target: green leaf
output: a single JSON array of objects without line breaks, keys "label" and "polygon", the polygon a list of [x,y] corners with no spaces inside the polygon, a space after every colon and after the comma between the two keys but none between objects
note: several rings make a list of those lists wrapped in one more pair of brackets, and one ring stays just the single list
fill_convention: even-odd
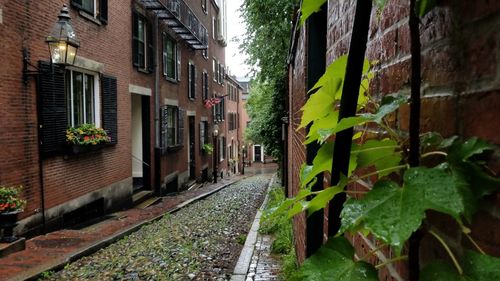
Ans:
[{"label": "green leaf", "polygon": [[377,7],[381,10],[385,7],[387,0],[374,0],[375,3]]},{"label": "green leaf", "polygon": [[360,226],[370,231],[378,238],[395,247],[399,254],[405,242],[409,237],[421,224],[422,220],[425,216],[422,206],[422,198],[418,195],[418,190],[401,188],[394,182],[382,180],[376,183],[371,191],[366,194],[364,198],[358,200],[351,198],[347,200],[341,214],[341,232],[358,230]]},{"label": "green leaf", "polygon": [[459,178],[470,184],[469,185],[477,200],[496,191],[500,185],[500,178],[496,178],[488,174],[481,166],[476,163],[474,156],[479,156],[488,151],[492,151],[495,147],[483,140],[474,137],[464,142],[456,140],[449,149],[447,158],[453,172]]},{"label": "green leaf", "polygon": [[[370,140],[360,146],[356,147],[352,152],[352,155],[356,157],[357,161],[357,168],[368,167],[374,165],[378,171],[397,166],[401,162],[402,158],[401,152],[397,151],[399,147],[396,141],[388,139],[382,140]],[[382,177],[391,173],[390,171],[388,172],[382,172],[378,175]]]},{"label": "green leaf", "polygon": [[326,188],[326,189],[320,191],[320,193],[315,196],[312,200],[310,200],[308,207],[308,215],[310,215],[319,210],[323,209],[326,205],[335,195],[340,193],[344,191],[344,189],[347,184],[347,179],[345,176],[341,176],[341,180],[340,180],[338,185]]},{"label": "green leaf", "polygon": [[329,281],[333,280],[340,281],[378,281],[377,272],[373,266],[364,262],[357,262],[353,261],[354,255],[354,249],[345,238],[341,237],[336,238],[330,238],[328,242],[324,245],[313,255],[306,260],[298,271],[291,279],[293,281]]},{"label": "green leaf", "polygon": [[419,228],[425,215],[425,210],[431,209],[448,214],[456,218],[460,215],[464,208],[462,199],[458,192],[457,184],[453,176],[440,169],[418,167],[409,169],[404,174],[405,184],[403,188],[399,187],[395,182],[383,180],[377,182],[371,191],[366,194],[364,198],[357,200],[350,198],[345,204],[341,214],[342,222],[341,232],[357,230],[361,227],[369,231],[376,237],[395,247],[399,254],[405,242],[415,230]]},{"label": "green leaf", "polygon": [[384,117],[398,109],[402,104],[407,102],[407,98],[403,96],[398,96],[398,97],[390,99],[386,99],[386,101],[390,101],[391,102],[382,103],[376,114],[363,114],[363,116],[365,116],[377,123],[380,124],[382,120]]},{"label": "green leaf", "polygon": [[[309,91],[310,92],[314,91],[316,89],[323,87],[328,81],[333,80],[338,80],[341,82],[343,81],[345,74],[347,62],[347,55],[343,55],[338,58],[331,63],[327,68],[325,72],[319,79],[316,83]],[[336,90],[340,90],[342,88],[340,88]]]},{"label": "green leaf", "polygon": [[464,161],[469,160],[469,158],[475,155],[481,154],[486,151],[493,150],[494,146],[483,140],[476,137],[473,137],[462,143],[457,141],[451,148],[449,154],[452,161]]},{"label": "green leaf", "polygon": [[304,144],[308,144],[317,141],[321,143],[325,141],[331,136],[333,130],[337,125],[339,111],[332,111],[328,115],[324,117],[313,122],[313,123],[309,129],[309,132],[304,143]]},{"label": "green leaf", "polygon": [[296,215],[308,209],[309,203],[308,201],[300,200],[302,201],[295,202],[293,206],[288,212],[288,218],[291,218]]},{"label": "green leaf", "polygon": [[360,125],[364,123],[369,120],[371,119],[363,116],[356,116],[354,117],[349,117],[341,119],[333,131],[333,133],[336,133],[355,126]]},{"label": "green leaf", "polygon": [[303,187],[313,179],[317,175],[322,172],[331,170],[334,145],[334,142],[328,142],[323,144],[321,148],[318,150],[317,154],[313,160],[313,165],[307,167],[307,173],[300,173],[304,176],[301,178],[301,187]]},{"label": "green leaf", "polygon": [[440,260],[438,261],[434,261],[430,263],[424,267],[420,274],[420,281],[448,281],[465,280],[461,279],[456,270],[450,263]]},{"label": "green leaf", "polygon": [[415,11],[418,16],[421,17],[425,16],[425,15],[437,5],[436,0],[417,0],[415,8],[416,11]]},{"label": "green leaf", "polygon": [[425,266],[421,273],[421,281],[453,281],[457,280],[472,281],[492,281],[500,280],[500,258],[490,256],[467,250],[462,258],[460,263],[464,273],[461,276],[458,272],[451,264],[440,260],[438,261],[434,261]]},{"label": "green leaf", "polygon": [[458,136],[452,136],[452,137],[445,139],[439,144],[438,148],[442,149],[447,148],[453,145],[453,144],[458,138]]},{"label": "green leaf", "polygon": [[423,203],[422,207],[426,209],[430,209],[447,214],[458,220],[460,216],[464,211],[464,203],[459,191],[459,182],[450,174],[440,169],[420,167],[416,167],[407,170],[404,175],[404,180],[405,188],[410,189],[418,190],[418,196],[422,196]]},{"label": "green leaf", "polygon": [[301,13],[300,24],[303,25],[308,18],[314,13],[320,11],[321,6],[327,1],[325,0],[304,0],[301,7]]},{"label": "green leaf", "polygon": [[306,126],[311,122],[322,118],[326,116],[334,110],[334,96],[335,92],[340,86],[340,82],[334,79],[330,80],[313,94],[311,94],[309,98],[305,104],[301,109],[303,112],[301,123],[298,129],[302,128]]},{"label": "green leaf", "polygon": [[490,256],[481,254],[473,251],[467,250],[462,260],[462,264],[465,275],[470,276],[474,280],[500,280],[500,258]]}]

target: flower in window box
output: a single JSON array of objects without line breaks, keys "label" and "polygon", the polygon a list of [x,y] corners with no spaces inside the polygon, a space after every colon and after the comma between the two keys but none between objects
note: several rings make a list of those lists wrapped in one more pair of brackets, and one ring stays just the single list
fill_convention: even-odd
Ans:
[{"label": "flower in window box", "polygon": [[111,142],[111,138],[107,134],[105,130],[101,128],[97,128],[92,124],[84,124],[79,127],[71,127],[66,130],[66,139],[69,144],[77,145],[90,146],[107,143]]},{"label": "flower in window box", "polygon": [[25,205],[26,205],[26,201],[19,198],[19,195],[22,189],[22,186],[16,187],[9,187],[0,185],[0,214],[16,212],[22,212]]},{"label": "flower in window box", "polygon": [[209,143],[205,144],[202,146],[203,152],[204,150],[207,154],[211,155],[213,151],[213,145]]}]

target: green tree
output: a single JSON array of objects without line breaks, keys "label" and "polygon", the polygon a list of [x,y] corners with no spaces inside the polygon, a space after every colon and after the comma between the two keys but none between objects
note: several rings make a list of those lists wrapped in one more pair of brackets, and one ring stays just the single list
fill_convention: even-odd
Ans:
[{"label": "green tree", "polygon": [[245,0],[240,9],[246,24],[247,31],[240,45],[240,49],[248,55],[247,63],[251,66],[251,71],[254,77],[247,109],[252,120],[246,132],[246,140],[263,144],[271,155],[276,158],[281,159],[283,147],[281,139],[281,118],[285,116],[286,77],[287,59],[293,12],[298,2],[297,0]]}]

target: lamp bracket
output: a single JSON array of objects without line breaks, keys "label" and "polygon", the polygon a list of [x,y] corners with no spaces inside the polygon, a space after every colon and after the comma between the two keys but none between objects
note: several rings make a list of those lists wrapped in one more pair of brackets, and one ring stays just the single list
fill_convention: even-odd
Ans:
[{"label": "lamp bracket", "polygon": [[[43,72],[36,66],[30,62],[29,52],[28,52],[27,48],[23,48],[22,50],[23,58],[23,81],[25,85],[27,85],[29,76],[37,76]],[[36,70],[30,70],[29,67],[31,67],[35,69]]]}]

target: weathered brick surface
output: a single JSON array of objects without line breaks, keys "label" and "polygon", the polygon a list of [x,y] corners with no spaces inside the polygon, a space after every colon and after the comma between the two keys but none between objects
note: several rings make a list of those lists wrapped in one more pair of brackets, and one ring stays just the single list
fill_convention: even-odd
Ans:
[{"label": "weathered brick surface", "polygon": [[[458,135],[464,137],[478,136],[498,145],[500,141],[497,131],[500,126],[499,105],[500,90],[499,42],[500,2],[484,0],[478,1],[468,1],[439,1],[439,5],[421,19],[420,36],[422,47],[422,95],[421,132],[437,131],[445,136]],[[404,0],[389,0],[382,11],[372,11],[367,50],[367,59],[378,61],[370,87],[371,94],[377,97],[398,94],[409,95],[411,79],[410,37],[408,24],[409,2]],[[328,7],[327,54],[325,59],[328,65],[338,57],[347,53],[353,23],[355,1],[343,1],[329,0]],[[472,225],[472,235],[489,254],[499,255],[499,229],[490,226],[498,224],[498,214],[484,213],[477,216]],[[297,79],[297,73],[305,77],[307,72],[302,58],[308,56],[304,53],[307,48],[302,47],[305,33],[301,33],[290,78],[290,110],[295,122],[300,122],[300,114],[297,110],[303,103],[303,79]],[[434,222],[452,244],[457,245],[471,246],[466,237],[460,234],[459,228],[450,227],[450,220],[435,214],[429,214],[430,219]],[[298,144],[304,133],[291,127],[289,144],[291,160],[300,161],[296,155],[304,153],[303,147]],[[409,108],[406,104],[391,119],[391,123],[396,129],[407,132],[409,127]],[[394,273],[384,269],[379,276],[381,280],[398,280],[407,278],[406,266],[404,262],[393,265]],[[438,247],[432,237],[425,237],[423,244],[424,257],[443,256],[439,250],[434,251],[432,247]],[[358,256],[362,256],[370,246],[362,238],[354,236],[351,240],[355,246]],[[497,194],[489,200],[497,209],[500,205]],[[493,171],[498,175],[500,171],[498,160],[494,160]],[[298,179],[289,181],[293,189],[297,189]],[[303,231],[299,230],[297,241],[303,241]],[[387,258],[391,257],[391,251],[382,250]],[[377,241],[369,237],[372,246],[377,245]],[[290,163],[291,169],[301,163]],[[354,186],[350,189],[359,190],[360,186]],[[296,243],[299,250],[304,244]],[[376,258],[370,262],[379,263]]]},{"label": "weathered brick surface", "polygon": [[[0,127],[2,132],[0,136],[0,185],[21,185],[25,186],[24,197],[29,201],[22,218],[31,217],[39,212],[41,207],[41,176],[43,176],[45,209],[49,209],[132,177],[131,140],[131,121],[132,95],[129,91],[130,84],[152,89],[153,95],[149,98],[150,120],[150,150],[143,153],[150,156],[151,189],[162,183],[155,182],[154,148],[158,145],[155,139],[155,74],[138,71],[132,64],[132,10],[137,10],[153,23],[153,17],[141,8],[136,0],[123,1],[108,0],[108,25],[101,25],[85,17],[74,8],[70,7],[73,27],[80,43],[77,55],[104,64],[103,74],[117,77],[118,129],[118,145],[107,147],[98,152],[85,155],[54,156],[42,160],[43,175],[39,171],[36,79],[31,76],[26,87],[22,80],[22,48],[28,48],[31,63],[36,64],[38,60],[48,61],[50,55],[44,39],[50,32],[63,4],[69,5],[70,1],[57,0],[47,1],[16,1],[0,0],[3,20],[0,26]],[[210,46],[208,59],[203,58],[201,51],[192,51],[181,39],[178,44],[181,48],[181,81],[177,84],[160,77],[158,94],[161,106],[166,98],[177,99],[181,108],[195,113],[196,174],[194,178],[201,178],[201,168],[212,163],[212,158],[201,154],[199,147],[199,122],[204,116],[212,123],[212,111],[203,107],[201,74],[204,69],[209,73],[209,93],[224,94],[227,88],[212,81],[212,60],[213,56],[225,65],[224,48],[210,36]],[[186,144],[180,151],[162,156],[159,179],[175,171],[183,173],[188,169],[187,148]],[[210,35],[212,34],[212,17],[217,12],[213,4],[209,4],[207,15],[203,12],[199,1],[187,1]],[[194,62],[197,70],[196,100],[188,100],[188,61]],[[161,58],[162,43],[153,38],[159,57],[157,68],[163,67]],[[185,130],[183,143],[187,144],[189,126],[187,115],[184,120]],[[169,32],[161,22],[159,36],[163,30]],[[224,132],[226,121],[220,125]]]}]

